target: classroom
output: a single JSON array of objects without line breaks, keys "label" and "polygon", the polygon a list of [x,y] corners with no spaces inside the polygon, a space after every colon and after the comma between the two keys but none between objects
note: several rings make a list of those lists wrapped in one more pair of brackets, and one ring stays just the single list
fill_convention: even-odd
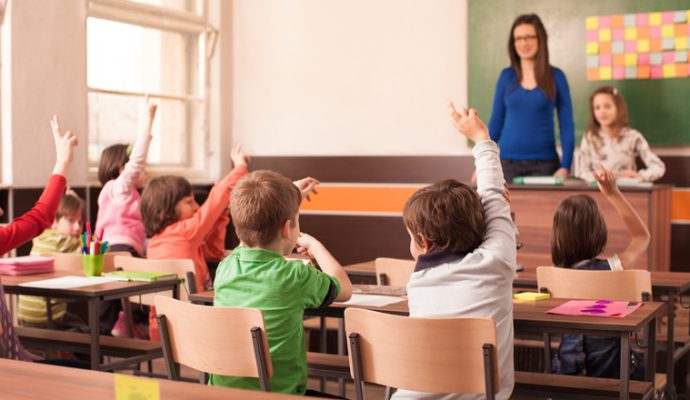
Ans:
[{"label": "classroom", "polygon": [[[3,313],[22,346],[46,359],[61,358],[97,371],[40,364],[47,382],[81,378],[94,384],[64,387],[65,399],[93,391],[93,398],[114,398],[127,384],[140,389],[155,383],[156,398],[290,398],[279,393],[261,393],[264,372],[277,392],[346,398],[436,398],[429,393],[458,393],[455,374],[480,383],[475,397],[455,395],[447,398],[688,398],[690,391],[690,245],[690,0],[563,0],[371,0],[0,0],[0,275],[4,296]],[[157,292],[192,305],[181,321],[229,306],[262,309],[268,338],[267,372],[250,353],[251,384],[208,369],[211,385],[202,385],[193,362],[182,369],[183,383],[169,379],[170,333],[159,329]],[[363,331],[351,336],[361,308],[377,311],[380,327],[401,327],[432,318],[486,317],[496,332],[491,351],[478,346],[478,363],[459,370],[432,361],[445,351],[430,347],[419,352],[447,374],[435,373],[438,386],[413,383],[416,372],[405,371],[406,359],[376,372],[368,371],[370,360],[353,358],[356,345],[367,358],[377,350]],[[321,265],[304,271],[320,295],[304,300],[292,343],[300,360],[284,378],[285,354],[272,352],[276,320],[249,292],[279,290],[242,275],[241,263],[261,258],[247,225],[258,223],[242,204],[260,216],[261,197],[246,188],[267,180],[278,187],[286,178],[293,182],[269,203],[272,215],[294,203],[294,191],[301,195],[270,248],[283,262]],[[565,261],[555,253],[558,212],[575,196],[595,209],[578,234],[603,243],[596,252]],[[597,364],[567,373],[566,345],[592,346],[594,335],[614,352],[615,376],[594,373]],[[27,367],[14,360],[0,328],[0,398],[14,398],[29,385]],[[617,317],[547,313],[574,300],[628,302]],[[548,285],[545,268],[614,276],[608,292],[559,291],[559,284],[590,286],[588,278],[558,276]],[[65,198],[74,196],[79,211],[71,250],[57,249],[46,232],[59,232]],[[123,269],[127,280],[85,287],[86,257],[98,254],[105,275]],[[460,207],[425,212],[425,199],[438,192],[470,199]],[[47,205],[49,188],[60,192],[39,226],[15,232],[25,214]],[[470,243],[438,247],[421,216],[440,218],[439,229],[452,229],[452,239]],[[40,254],[51,273],[17,275],[13,261]],[[30,282],[71,277],[76,268],[82,286],[55,288]],[[633,269],[645,282],[632,298],[622,290]],[[390,347],[412,339],[402,336],[381,343],[389,359],[408,352]],[[105,154],[116,147],[123,160],[104,176]],[[41,307],[40,326],[28,323],[30,298]],[[252,353],[262,346],[260,336],[235,345]],[[172,333],[174,347],[183,335],[213,335],[203,329]],[[546,300],[512,299],[520,291],[536,297],[551,296]],[[437,265],[457,265],[460,270],[443,275]],[[74,313],[81,321],[66,328],[61,322]],[[226,357],[197,357],[198,367]],[[175,326],[172,310],[159,326]],[[446,224],[455,211],[468,220]],[[50,398],[52,394],[33,389],[32,398]],[[187,217],[202,227],[192,234]],[[276,272],[266,282],[288,279]],[[575,238],[563,252],[584,242]],[[393,272],[379,271],[389,261]]]}]

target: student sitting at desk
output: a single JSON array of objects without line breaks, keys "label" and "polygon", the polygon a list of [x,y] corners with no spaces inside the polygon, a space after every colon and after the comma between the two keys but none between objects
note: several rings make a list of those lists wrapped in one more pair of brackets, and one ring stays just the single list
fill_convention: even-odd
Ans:
[{"label": "student sitting at desk", "polygon": [[[606,245],[607,239],[607,229],[605,221],[594,199],[586,195],[574,195],[563,200],[554,214],[551,252],[554,265],[560,267],[590,270],[621,270],[633,264],[643,255],[649,244],[650,235],[644,223],[624,197],[616,185],[616,179],[612,171],[603,168],[595,176],[601,192],[616,210],[626,225],[632,237],[629,245],[623,252],[606,259],[599,258]],[[567,334],[562,337],[557,357],[553,361],[553,370],[562,374],[577,375],[583,374],[590,376],[608,378],[620,378],[620,342],[616,338]],[[642,356],[632,351],[630,374],[632,379],[641,379],[645,376],[642,365]]]},{"label": "student sitting at desk", "polygon": [[[473,149],[477,178],[477,190],[454,180],[445,180],[421,189],[412,195],[404,206],[403,219],[410,236],[410,251],[417,264],[407,286],[410,317],[455,317],[464,316],[493,318],[496,324],[498,363],[500,389],[496,399],[509,399],[514,386],[512,288],[516,256],[515,229],[511,219],[509,205],[504,197],[504,179],[496,143],[490,140],[487,128],[477,116],[476,111],[463,109],[458,113],[450,103],[452,117],[457,130],[476,143]],[[465,394],[445,395],[398,390],[393,399],[476,399],[484,396]]]},{"label": "student sitting at desk", "polygon": [[[262,310],[265,322],[266,332],[274,374],[270,381],[271,391],[293,394],[310,394],[306,389],[307,379],[306,349],[303,325],[304,309],[327,306],[334,301],[346,301],[351,297],[352,289],[351,282],[341,266],[319,241],[308,235],[300,233],[298,208],[301,202],[313,189],[313,185],[308,185],[300,192],[297,185],[304,180],[293,183],[287,178],[275,172],[263,170],[251,173],[237,184],[233,191],[230,203],[231,216],[241,245],[219,264],[214,283],[214,306],[227,307],[248,307]],[[258,379],[215,375],[210,375],[209,385],[244,388],[259,390]],[[296,245],[301,253],[309,252],[317,261],[323,272],[305,264],[300,260],[288,260],[284,257],[290,254]]]},{"label": "student sitting at desk", "polygon": [[[8,226],[0,228],[0,255],[7,252],[39,235],[53,223],[61,197],[65,189],[66,183],[65,175],[73,159],[74,151],[78,143],[77,137],[70,132],[62,133],[59,124],[58,119],[54,116],[51,123],[56,152],[56,162],[51,176],[41,196],[33,208],[23,215],[13,220]],[[24,360],[31,361],[31,355],[23,349],[15,333],[9,312],[6,306],[4,292],[0,284],[0,358]],[[4,214],[0,208],[0,215]]]}]

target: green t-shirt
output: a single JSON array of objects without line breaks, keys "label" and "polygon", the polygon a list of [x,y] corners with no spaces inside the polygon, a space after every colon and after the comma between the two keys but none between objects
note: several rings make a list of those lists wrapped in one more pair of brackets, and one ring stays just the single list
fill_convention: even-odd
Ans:
[{"label": "green t-shirt", "polygon": [[[217,270],[214,283],[214,306],[224,306],[257,308],[263,312],[273,371],[273,376],[270,381],[271,391],[293,394],[305,394],[307,377],[306,349],[303,325],[303,314],[305,308],[316,308],[322,304],[329,290],[331,283],[335,285],[338,293],[342,290],[337,279],[304,264],[300,261],[289,261],[279,254],[268,250],[238,247],[226,258],[220,264]],[[260,390],[258,379],[225,376],[211,374],[208,385],[223,386]]]}]

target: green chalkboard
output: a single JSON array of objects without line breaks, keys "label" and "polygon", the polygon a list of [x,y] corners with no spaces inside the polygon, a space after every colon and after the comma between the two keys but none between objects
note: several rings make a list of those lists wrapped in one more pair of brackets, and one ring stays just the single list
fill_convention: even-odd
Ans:
[{"label": "green chalkboard", "polygon": [[519,0],[469,0],[468,46],[469,56],[469,102],[471,106],[477,108],[480,116],[487,121],[490,117],[496,81],[501,70],[510,64],[507,48],[510,26],[517,15],[534,12],[540,16],[548,32],[551,64],[562,69],[568,78],[573,104],[576,130],[579,141],[587,125],[589,97],[594,89],[602,85],[612,84],[618,88],[626,99],[630,115],[630,126],[641,131],[652,145],[690,145],[690,78],[675,78],[652,80],[632,80],[590,81],[586,79],[585,32],[585,17],[590,16],[645,12],[690,10],[690,0]]}]

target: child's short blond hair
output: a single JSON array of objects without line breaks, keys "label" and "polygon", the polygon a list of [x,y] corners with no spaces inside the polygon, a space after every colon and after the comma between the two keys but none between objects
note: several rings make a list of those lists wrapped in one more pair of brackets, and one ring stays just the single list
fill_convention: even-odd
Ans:
[{"label": "child's short blond hair", "polygon": [[240,180],[233,189],[230,204],[231,219],[239,239],[245,244],[252,247],[268,245],[276,239],[283,224],[289,219],[294,224],[301,200],[301,194],[298,188],[286,177],[278,173],[268,170],[259,170],[251,173]]},{"label": "child's short blond hair", "polygon": [[431,246],[430,251],[448,251],[454,253],[464,253],[472,251],[481,244],[485,229],[485,220],[484,211],[479,195],[472,187],[452,179],[448,179],[434,183],[415,192],[407,201],[403,210],[403,221],[406,227],[412,234],[417,245],[422,246],[422,242],[418,235],[420,234],[426,238]]}]

